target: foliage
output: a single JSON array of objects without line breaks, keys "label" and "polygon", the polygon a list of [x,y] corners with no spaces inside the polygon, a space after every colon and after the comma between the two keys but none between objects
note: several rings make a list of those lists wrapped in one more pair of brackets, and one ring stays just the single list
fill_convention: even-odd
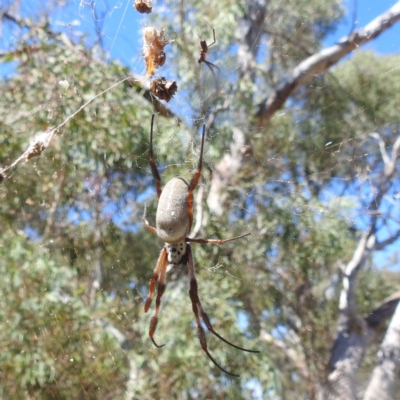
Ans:
[{"label": "foliage", "polygon": [[[146,202],[149,221],[154,225],[157,200],[147,157],[150,116],[154,105],[145,95],[141,83],[127,80],[89,104],[55,135],[49,148],[38,158],[19,165],[0,187],[0,245],[2,278],[0,289],[3,306],[0,311],[0,396],[13,399],[32,398],[132,399],[187,399],[314,398],[316,385],[321,381],[335,333],[342,266],[350,260],[363,226],[353,215],[364,210],[369,193],[361,184],[377,175],[383,164],[375,143],[365,134],[378,130],[389,147],[393,144],[399,106],[398,56],[380,56],[366,51],[340,64],[331,74],[316,77],[313,84],[297,93],[282,114],[275,116],[267,128],[258,129],[251,119],[259,100],[306,55],[319,49],[326,34],[334,29],[343,12],[339,1],[270,1],[266,8],[258,47],[246,50],[254,56],[251,63],[243,69],[238,48],[243,45],[237,26],[252,12],[245,3],[229,0],[206,4],[197,0],[188,5],[173,0],[166,2],[168,10],[153,17],[176,40],[168,55],[169,71],[180,84],[175,107],[186,121],[156,115],[154,146],[164,183],[177,174],[189,180],[198,161],[198,139],[194,130],[205,115],[210,117],[202,184],[206,194],[212,184],[212,173],[233,141],[233,127],[243,130],[246,144],[241,171],[224,188],[224,216],[213,216],[202,194],[199,237],[228,238],[250,231],[251,236],[223,246],[193,245],[199,283],[199,296],[218,333],[240,346],[260,350],[260,354],[243,353],[207,334],[211,355],[229,370],[241,374],[240,380],[229,379],[206,358],[198,341],[188,293],[187,270],[178,268],[168,271],[168,282],[155,339],[166,346],[159,350],[148,339],[149,314],[143,314],[143,299],[147,296],[148,283],[163,244],[140,224]],[[131,73],[119,63],[103,59],[97,47],[87,48],[84,41],[66,41],[64,35],[51,33],[51,25],[38,25],[12,44],[18,51],[1,60],[17,62],[13,75],[1,81],[0,114],[0,166],[8,165],[24,151],[35,134],[59,124],[90,99]],[[364,316],[396,288],[396,279],[378,271],[371,261],[358,282],[357,303]],[[222,69],[217,84],[206,66],[197,64],[199,35],[210,43],[211,29],[207,22],[216,29],[217,43],[208,56]]]},{"label": "foliage", "polygon": [[4,305],[0,310],[0,317],[2,322],[1,337],[2,348],[0,357],[1,373],[1,393],[3,398],[22,399],[28,397],[68,399],[73,392],[80,398],[92,399],[106,396],[113,387],[115,399],[122,395],[122,391],[117,389],[125,381],[126,367],[125,356],[112,336],[101,328],[92,317],[92,311],[79,294],[79,287],[76,271],[68,266],[56,265],[48,251],[20,234],[16,234],[10,231],[2,231],[1,256],[8,263],[1,263],[1,297]]}]

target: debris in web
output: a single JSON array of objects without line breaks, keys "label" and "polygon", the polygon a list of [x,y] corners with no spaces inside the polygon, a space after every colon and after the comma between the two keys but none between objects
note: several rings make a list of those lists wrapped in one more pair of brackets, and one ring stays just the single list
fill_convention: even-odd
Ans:
[{"label": "debris in web", "polygon": [[43,151],[49,146],[50,140],[53,135],[52,132],[52,128],[48,131],[37,134],[29,147],[24,154],[24,157],[27,161],[35,157],[36,157],[40,156]]},{"label": "debris in web", "polygon": [[147,27],[143,29],[143,36],[144,40],[143,53],[145,60],[147,73],[145,79],[154,75],[157,69],[165,64],[166,59],[166,55],[164,51],[164,47],[169,44],[175,40],[166,40],[164,36],[165,29],[159,30],[153,27]]},{"label": "debris in web", "polygon": [[150,82],[150,92],[155,96],[160,99],[165,101],[168,102],[170,101],[177,91],[178,87],[176,81],[171,80],[167,80],[163,77],[155,79]]},{"label": "debris in web", "polygon": [[133,6],[138,12],[147,14],[151,13],[152,9],[152,0],[135,0]]},{"label": "debris in web", "polygon": [[60,124],[54,128],[50,128],[45,132],[37,134],[29,146],[28,149],[11,164],[1,169],[0,170],[0,183],[4,181],[7,177],[6,172],[11,170],[14,168],[24,159],[28,161],[35,157],[39,157],[42,153],[49,145],[53,136],[57,132],[68,122],[73,118],[89,104],[97,98],[125,81],[129,79],[129,77],[126,77],[103,91],[90,99],[85,103],[75,112],[69,116]]}]

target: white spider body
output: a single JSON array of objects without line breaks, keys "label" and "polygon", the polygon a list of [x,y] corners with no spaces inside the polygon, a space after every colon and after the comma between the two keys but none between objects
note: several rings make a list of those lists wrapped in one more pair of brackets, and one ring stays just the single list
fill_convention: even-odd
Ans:
[{"label": "white spider body", "polygon": [[189,187],[186,181],[181,178],[177,177],[172,179],[167,183],[162,191],[157,208],[156,223],[157,235],[163,242],[171,244],[177,244],[185,240],[190,230],[190,222],[188,206]]}]

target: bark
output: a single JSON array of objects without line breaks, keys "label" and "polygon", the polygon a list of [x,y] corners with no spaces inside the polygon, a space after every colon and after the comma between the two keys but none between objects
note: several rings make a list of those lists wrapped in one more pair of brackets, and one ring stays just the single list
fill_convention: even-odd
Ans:
[{"label": "bark", "polygon": [[[349,330],[338,337],[332,350],[332,356],[328,367],[334,367],[328,375],[328,379],[324,386],[319,388],[320,391],[318,397],[321,400],[339,399],[348,400],[356,397],[357,389],[354,382],[354,377],[360,363],[364,354],[365,349],[383,328],[387,320],[390,319],[397,310],[400,298],[400,292],[396,292],[391,296],[383,301],[381,305],[370,313],[366,319],[358,318],[358,329]],[[368,400],[377,399],[382,397],[370,397]]]},{"label": "bark", "polygon": [[355,375],[362,360],[365,348],[369,339],[369,333],[365,322],[362,318],[358,316],[355,303],[355,290],[358,271],[364,266],[367,255],[373,248],[375,243],[375,232],[364,234],[351,260],[346,267],[344,271],[343,284],[343,288],[341,292],[339,305],[340,313],[338,323],[338,333],[332,349],[331,356],[327,368],[328,375],[322,399],[344,399],[348,400],[356,398]]},{"label": "bark", "polygon": [[400,228],[383,241],[378,242],[376,238],[381,221],[378,211],[384,197],[391,187],[396,170],[396,165],[400,144],[400,137],[395,142],[392,149],[391,158],[387,153],[384,145],[382,145],[381,137],[376,133],[369,135],[378,140],[381,154],[384,165],[380,180],[374,189],[375,195],[368,208],[370,219],[369,227],[361,239],[351,260],[343,271],[343,285],[339,302],[339,314],[337,335],[331,352],[331,356],[327,366],[327,377],[318,398],[329,400],[334,399],[340,399],[347,400],[356,399],[357,391],[355,380],[356,374],[363,359],[365,350],[375,336],[376,332],[382,321],[386,319],[390,312],[385,314],[385,307],[377,309],[366,320],[358,314],[355,299],[358,272],[363,268],[369,255],[374,251],[383,249],[387,245],[396,241],[399,236]]},{"label": "bark", "polygon": [[233,135],[233,140],[230,146],[230,152],[225,154],[222,159],[215,168],[213,172],[209,194],[207,200],[208,206],[211,212],[219,216],[224,212],[224,201],[226,197],[224,189],[229,183],[229,182],[237,173],[241,167],[243,155],[245,151],[245,140],[243,131],[236,127],[232,127]]},{"label": "bark", "polygon": [[398,304],[381,347],[378,357],[379,361],[373,372],[372,378],[364,395],[364,400],[373,400],[377,399],[384,400],[388,400],[393,399],[400,370],[400,305]]}]

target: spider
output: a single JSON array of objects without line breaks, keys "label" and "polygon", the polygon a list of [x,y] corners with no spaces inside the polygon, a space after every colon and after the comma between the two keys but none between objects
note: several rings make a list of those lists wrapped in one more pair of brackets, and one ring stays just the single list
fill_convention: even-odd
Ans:
[{"label": "spider", "polygon": [[220,68],[206,59],[206,56],[210,47],[212,47],[216,42],[215,32],[214,28],[212,28],[213,36],[213,42],[209,45],[206,44],[208,43],[204,40],[200,40],[200,45],[201,49],[200,54],[198,61],[199,64],[203,62],[208,66],[214,76],[216,80],[216,76],[214,72],[213,68],[216,68],[219,73],[220,69]]},{"label": "spider", "polygon": [[206,243],[220,245],[249,235],[250,233],[224,240],[212,239],[191,238],[187,236],[191,230],[193,219],[193,193],[201,174],[203,153],[205,137],[205,125],[203,128],[200,155],[197,170],[189,185],[183,178],[177,177],[171,179],[161,191],[161,178],[153,156],[153,135],[154,113],[151,120],[149,151],[149,162],[155,181],[159,201],[156,216],[156,228],[151,226],[147,220],[145,212],[143,219],[146,228],[157,235],[165,244],[160,254],[150,282],[149,293],[144,306],[144,312],[148,311],[151,305],[155,287],[158,281],[155,309],[150,323],[149,336],[154,345],[159,348],[164,346],[156,343],[154,338],[162,296],[165,290],[165,282],[167,265],[177,265],[188,264],[190,289],[189,293],[193,312],[195,316],[200,343],[203,350],[211,361],[222,371],[227,374],[235,377],[239,376],[224,369],[215,361],[208,350],[205,333],[201,322],[201,318],[211,333],[226,343],[240,350],[259,354],[259,351],[245,349],[234,344],[225,339],[215,331],[202,305],[198,295],[198,287],[195,274],[195,266],[190,242],[197,243]]}]

